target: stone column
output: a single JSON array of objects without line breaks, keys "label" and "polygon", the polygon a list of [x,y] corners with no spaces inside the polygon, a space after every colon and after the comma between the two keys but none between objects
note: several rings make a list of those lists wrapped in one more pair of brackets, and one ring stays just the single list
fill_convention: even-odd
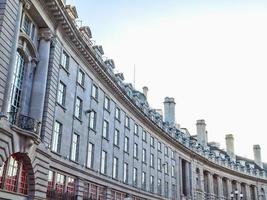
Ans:
[{"label": "stone column", "polygon": [[45,98],[46,86],[48,70],[49,59],[50,49],[51,40],[52,36],[51,32],[49,28],[41,28],[43,29],[39,29],[40,34],[39,49],[38,48],[39,56],[39,61],[38,63],[35,71],[33,85],[31,97],[30,116],[40,122],[42,121],[43,111],[44,102]]},{"label": "stone column", "polygon": [[230,199],[231,192],[233,192],[232,189],[232,184],[231,180],[227,179],[227,186],[228,198]]},{"label": "stone column", "polygon": [[190,163],[186,161],[186,171],[185,169],[186,173],[186,190],[187,196],[191,196],[191,186],[190,173],[191,175],[190,170]]},{"label": "stone column", "polygon": [[223,181],[221,176],[219,176],[217,177],[218,183],[218,195],[219,199],[222,199],[223,197]]},{"label": "stone column", "polygon": [[184,187],[183,183],[183,179],[182,172],[183,174],[182,167],[182,160],[180,157],[179,161],[179,165],[178,163],[179,167],[179,179],[180,185],[179,189],[180,193],[179,191],[181,198],[184,194],[183,193],[183,187]]},{"label": "stone column", "polygon": [[77,198],[75,199],[79,200],[82,200],[83,199],[84,185],[84,180],[82,179],[78,179],[76,183],[76,194]]},{"label": "stone column", "polygon": [[241,189],[241,183],[237,181],[236,182],[236,187],[238,191],[238,199],[240,197]]},{"label": "stone column", "polygon": [[208,175],[209,184],[208,185],[209,189],[209,193],[210,199],[213,199],[214,193],[213,177],[213,174],[209,172]]},{"label": "stone column", "polygon": [[[7,112],[8,112],[10,108],[10,104],[12,91],[12,85],[14,73],[14,71],[16,63],[16,59],[18,42],[20,31],[21,20],[24,1],[25,0],[20,0],[19,2],[19,6],[16,19],[16,23],[14,31],[14,39],[12,47],[10,54],[11,56],[9,61],[8,76],[7,78],[5,92],[4,97],[5,97],[3,102],[2,109],[1,111],[3,115],[7,116]],[[29,9],[31,4],[28,1],[25,5],[25,9]]]},{"label": "stone column", "polygon": [[249,200],[251,196],[250,193],[250,189],[249,185],[246,184],[245,187],[245,191],[244,198],[245,196],[244,200]]},{"label": "stone column", "polygon": [[30,59],[30,60],[27,64],[25,68],[25,74],[23,82],[23,86],[22,99],[22,106],[21,104],[22,109],[21,114],[28,116],[29,112],[30,101],[32,88],[33,78],[33,73],[34,69],[36,66],[37,60],[35,59]]},{"label": "stone column", "polygon": [[111,188],[108,187],[107,190],[106,194],[106,198],[107,200],[111,200],[112,198],[112,193],[111,195],[112,191],[111,193]]}]

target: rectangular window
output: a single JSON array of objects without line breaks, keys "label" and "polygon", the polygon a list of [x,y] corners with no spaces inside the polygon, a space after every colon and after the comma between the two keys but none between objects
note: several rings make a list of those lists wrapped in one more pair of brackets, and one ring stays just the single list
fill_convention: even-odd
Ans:
[{"label": "rectangular window", "polygon": [[153,194],[154,190],[154,177],[152,174],[150,177],[150,190]]},{"label": "rectangular window", "polygon": [[57,173],[56,180],[55,189],[58,197],[61,199],[62,196],[64,191],[65,177],[64,175]]},{"label": "rectangular window", "polygon": [[110,100],[106,95],[104,102],[104,108],[109,111],[110,109]]},{"label": "rectangular window", "polygon": [[106,163],[107,165],[107,152],[103,151],[102,150],[101,157],[101,167],[100,171],[102,174],[106,174],[107,170]]},{"label": "rectangular window", "polygon": [[65,106],[66,92],[66,85],[62,82],[60,81],[58,88],[57,101],[60,105]]},{"label": "rectangular window", "polygon": [[134,168],[133,171],[133,182],[134,186],[137,186],[138,175],[137,172],[137,168]]},{"label": "rectangular window", "polygon": [[174,154],[175,154],[173,150],[171,150],[171,159],[174,159]]},{"label": "rectangular window", "polygon": [[150,156],[150,166],[154,168],[154,154],[151,153]]},{"label": "rectangular window", "polygon": [[71,177],[67,177],[66,189],[67,195],[66,199],[74,199],[75,197],[75,191],[76,193],[75,188],[75,179]]},{"label": "rectangular window", "polygon": [[114,145],[119,146],[119,140],[120,134],[118,129],[115,129],[114,140]]},{"label": "rectangular window", "polygon": [[142,172],[142,178],[141,176],[142,180],[142,183],[141,181],[142,186],[142,190],[143,188],[145,191],[146,187],[146,173],[144,172]]},{"label": "rectangular window", "polygon": [[146,142],[147,140],[147,132],[145,131],[143,131],[142,138],[142,140]]},{"label": "rectangular window", "polygon": [[164,150],[165,156],[168,156],[169,155],[168,151],[169,152],[167,145],[166,147],[165,145]]},{"label": "rectangular window", "polygon": [[107,139],[108,139],[109,131],[109,125],[108,121],[104,120],[103,123],[103,127],[102,136]]},{"label": "rectangular window", "polygon": [[171,170],[171,176],[174,177],[175,175],[175,169],[174,165],[172,165]]},{"label": "rectangular window", "polygon": [[52,197],[53,190],[54,184],[54,172],[50,170],[48,172],[48,178],[47,193],[47,198],[51,199]]},{"label": "rectangular window", "polygon": [[116,106],[115,113],[115,118],[120,121],[120,109],[117,107]]},{"label": "rectangular window", "polygon": [[161,194],[162,192],[161,180],[162,179],[158,178],[157,188],[158,192],[158,194]]},{"label": "rectangular window", "polygon": [[124,150],[125,152],[129,152],[129,139],[126,135],[125,137],[124,144]]},{"label": "rectangular window", "polygon": [[55,121],[54,126],[53,134],[52,145],[52,151],[59,153],[60,151],[61,142],[62,130],[62,124],[57,121]]},{"label": "rectangular window", "polygon": [[161,142],[158,142],[158,151],[162,151],[162,146]]},{"label": "rectangular window", "polygon": [[142,162],[146,163],[146,149],[143,149],[142,152]]},{"label": "rectangular window", "polygon": [[34,24],[32,24],[31,35],[32,36],[30,36],[33,41],[35,38],[35,29],[36,29]]},{"label": "rectangular window", "polygon": [[168,164],[166,161],[164,164],[164,173],[167,174],[168,174],[169,170],[168,167],[169,169]]},{"label": "rectangular window", "polygon": [[116,179],[118,178],[118,159],[119,158],[115,157],[113,159],[113,170],[112,177]]},{"label": "rectangular window", "polygon": [[138,125],[136,123],[134,126],[134,134],[137,135],[138,135]]},{"label": "rectangular window", "polygon": [[150,139],[150,145],[154,148],[155,143],[154,139],[155,138],[151,136]]},{"label": "rectangular window", "polygon": [[130,128],[130,119],[127,115],[125,118],[125,126],[128,128]]},{"label": "rectangular window", "polygon": [[124,163],[123,172],[123,181],[124,183],[128,183],[128,163]]},{"label": "rectangular window", "polygon": [[68,71],[69,69],[69,55],[64,51],[63,50],[61,61],[61,66]]},{"label": "rectangular window", "polygon": [[161,160],[162,159],[158,158],[158,164],[157,162],[158,166],[157,168],[160,172],[162,169],[162,167]]},{"label": "rectangular window", "polygon": [[76,98],[75,109],[75,117],[79,119],[83,118],[82,117],[82,105],[83,107],[82,103],[83,104],[81,99],[78,97]]},{"label": "rectangular window", "polygon": [[97,100],[98,96],[98,87],[94,84],[93,83],[92,90],[91,94],[93,98]]},{"label": "rectangular window", "polygon": [[90,143],[88,145],[87,160],[87,167],[92,168],[93,168],[94,153],[94,144]]},{"label": "rectangular window", "polygon": [[138,144],[136,143],[134,143],[134,157],[137,158],[138,158]]},{"label": "rectangular window", "polygon": [[164,187],[165,193],[165,197],[167,197],[168,199],[169,193],[169,184],[166,180],[165,182],[165,186]]},{"label": "rectangular window", "polygon": [[84,86],[85,73],[80,69],[79,69],[78,73],[77,82],[82,86]]},{"label": "rectangular window", "polygon": [[72,141],[71,156],[71,160],[76,161],[78,161],[79,143],[79,134],[78,136],[75,132],[73,135]]},{"label": "rectangular window", "polygon": [[89,128],[95,130],[96,128],[96,112],[95,111],[91,111],[90,116]]},{"label": "rectangular window", "polygon": [[32,23],[28,16],[26,15],[24,15],[24,21],[22,29],[28,36],[30,36],[31,30],[31,23]]}]

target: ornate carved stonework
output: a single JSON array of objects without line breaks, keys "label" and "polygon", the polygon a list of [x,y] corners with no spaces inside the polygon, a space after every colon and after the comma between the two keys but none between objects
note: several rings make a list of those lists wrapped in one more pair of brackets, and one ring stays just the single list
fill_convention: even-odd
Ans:
[{"label": "ornate carved stonework", "polygon": [[25,9],[28,10],[29,10],[32,4],[33,3],[29,0],[21,0],[21,1],[23,4]]},{"label": "ornate carved stonework", "polygon": [[53,36],[53,35],[50,29],[48,28],[42,28],[40,29],[39,30],[39,38],[40,40],[43,39],[47,41],[51,40]]}]

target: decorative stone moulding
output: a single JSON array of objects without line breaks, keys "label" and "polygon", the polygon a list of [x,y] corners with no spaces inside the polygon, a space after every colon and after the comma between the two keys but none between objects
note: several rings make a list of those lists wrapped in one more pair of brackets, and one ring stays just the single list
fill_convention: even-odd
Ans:
[{"label": "decorative stone moulding", "polygon": [[[103,46],[99,45],[88,44],[88,37],[91,42],[91,30],[87,27],[82,27],[78,29],[74,22],[70,20],[66,11],[61,7],[57,1],[52,0],[48,0],[46,3],[48,6],[54,17],[62,26],[66,34],[71,40],[93,68],[99,72],[103,75],[103,77],[107,76],[111,79],[110,83],[116,85],[113,87],[118,86],[116,92],[121,95],[127,95],[128,98],[124,98],[132,106],[130,103],[132,103],[141,110],[142,113],[150,119],[152,124],[162,129],[165,134],[170,135],[178,142],[182,144],[193,151],[206,158],[211,158],[212,162],[215,162],[225,167],[235,170],[242,171],[241,165],[235,169],[233,164],[229,161],[226,160],[224,155],[220,156],[217,159],[214,155],[209,155],[211,152],[209,148],[205,150],[202,146],[191,141],[193,140],[182,133],[178,129],[163,121],[161,116],[158,115],[158,113],[151,111],[149,106],[146,101],[143,100],[137,96],[133,94],[135,90],[132,85],[128,83],[124,83],[124,77],[122,73],[117,73],[115,74],[113,70],[115,66],[113,59],[108,59],[104,62],[102,57],[104,54]],[[52,36],[51,32],[49,30],[41,32],[40,37],[49,40]],[[253,172],[249,169],[244,166],[244,171],[251,174]],[[25,5],[31,2],[28,0],[21,0]],[[264,170],[264,177],[267,178],[267,172]],[[82,36],[86,35],[87,40]]]}]

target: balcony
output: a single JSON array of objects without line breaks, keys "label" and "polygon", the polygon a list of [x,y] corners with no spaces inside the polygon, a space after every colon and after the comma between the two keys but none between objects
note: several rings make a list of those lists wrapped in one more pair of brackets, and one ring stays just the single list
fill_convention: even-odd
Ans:
[{"label": "balcony", "polygon": [[38,121],[28,116],[20,114],[21,113],[15,112],[10,112],[9,115],[9,122],[14,126],[20,129],[28,132],[32,134],[32,132],[35,136],[39,136],[40,130],[41,122]]}]

